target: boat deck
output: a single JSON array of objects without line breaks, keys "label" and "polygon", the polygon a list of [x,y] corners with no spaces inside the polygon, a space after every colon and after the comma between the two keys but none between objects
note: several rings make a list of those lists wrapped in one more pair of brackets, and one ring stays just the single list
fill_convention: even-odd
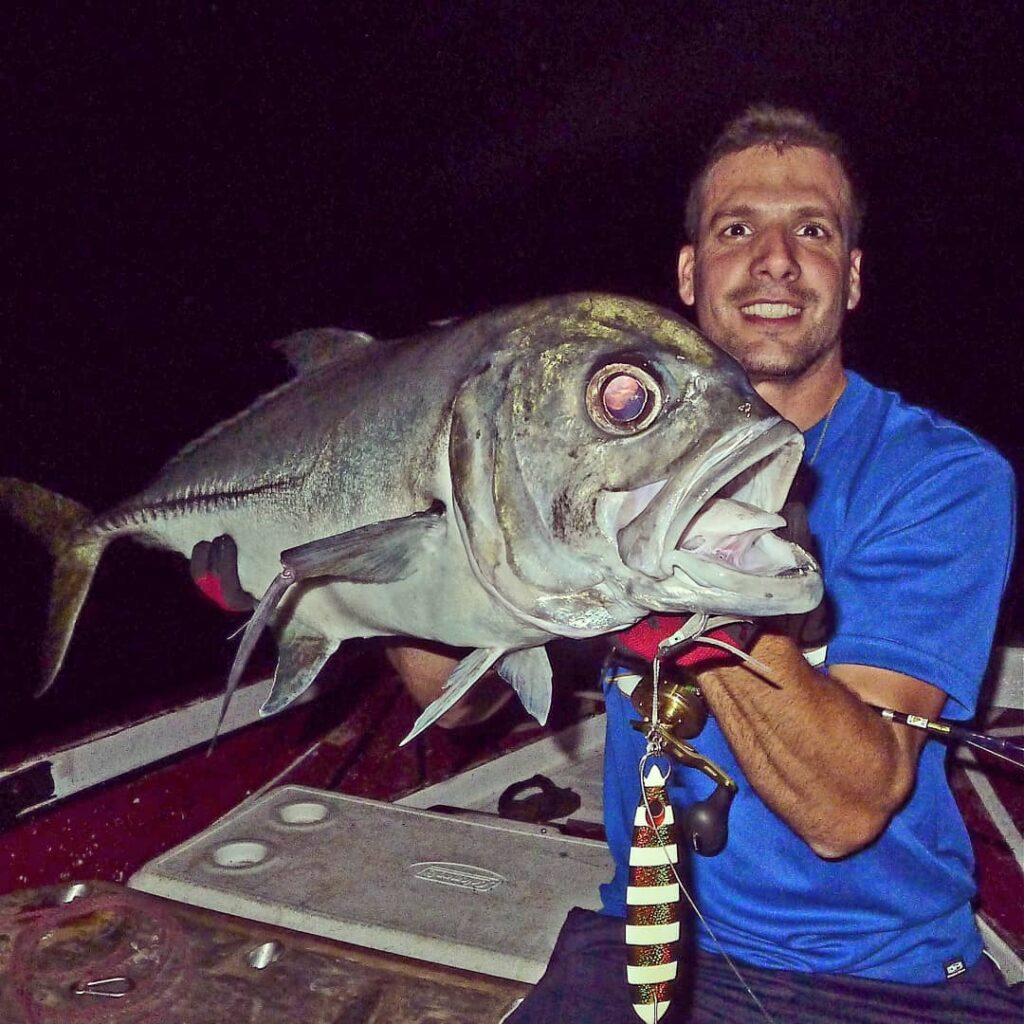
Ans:
[{"label": "boat deck", "polygon": [[[287,948],[310,991],[333,991],[340,963],[354,980],[347,990],[354,1016],[323,1016],[315,999],[293,1019],[373,1021],[498,1022],[532,974],[529,968],[504,983],[455,968],[442,969],[354,946],[327,928],[318,939],[281,930],[281,925],[301,926],[301,916],[270,915],[226,902],[197,909],[122,887],[133,875],[241,807],[253,807],[284,785],[435,810],[440,803],[497,819],[497,793],[534,775],[559,776],[558,730],[583,729],[596,757],[600,749],[600,697],[586,688],[594,680],[593,665],[583,667],[561,688],[550,728],[541,729],[512,702],[495,719],[477,728],[448,731],[435,727],[404,748],[398,746],[419,712],[384,659],[363,651],[335,666],[338,684],[268,720],[252,720],[270,682],[257,677],[239,691],[221,737],[211,752],[207,745],[221,700],[215,682],[181,703],[86,724],[77,732],[58,734],[44,750],[12,750],[0,775],[0,813],[7,817],[0,841],[0,923],[23,957],[44,955],[33,943],[37,922],[89,938],[96,922],[114,921],[116,933],[151,922],[187,951],[190,1001],[179,1019],[206,1024],[236,1019],[285,1020],[251,1008],[278,1005],[263,989],[267,975],[244,966],[266,942]],[[979,909],[987,940],[1002,962],[1020,969],[1024,946],[1024,876],[1021,828],[1024,821],[1024,790],[1014,769],[960,747],[950,759],[951,781],[970,829],[978,863]],[[587,792],[594,766],[581,760],[560,784],[583,799],[583,808],[537,811],[540,820],[577,839],[601,839],[599,806]],[[62,1021],[121,1020],[116,1016],[88,1017],[89,1008],[114,1006],[112,998],[82,995],[68,1003],[65,984]],[[1024,711],[996,706],[987,713],[985,728],[1019,738],[1024,732]],[[234,1003],[221,996],[221,969],[251,998],[249,1018],[238,1012],[216,1015]],[[49,1021],[22,985],[18,1012],[0,1004],[3,1021]],[[89,895],[68,905],[60,902],[79,883],[87,883]],[[215,998],[199,1012],[194,993],[201,989]],[[402,992],[434,992],[429,1006]],[[177,1021],[172,998],[158,1020]],[[33,976],[45,982],[49,968],[41,961]],[[396,994],[409,1016],[401,1016],[387,991]],[[0,967],[10,980],[14,961]]]}]

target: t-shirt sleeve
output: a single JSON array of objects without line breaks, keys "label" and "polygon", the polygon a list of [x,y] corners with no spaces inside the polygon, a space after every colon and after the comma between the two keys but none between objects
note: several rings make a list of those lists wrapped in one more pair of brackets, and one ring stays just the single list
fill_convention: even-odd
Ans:
[{"label": "t-shirt sleeve", "polygon": [[883,459],[872,476],[872,491],[858,503],[860,522],[847,521],[847,541],[832,573],[826,566],[828,592],[837,611],[835,634],[828,646],[828,663],[870,665],[907,674],[937,686],[950,696],[943,713],[952,718],[971,716],[988,659],[1000,602],[1012,562],[1015,527],[1015,484],[1009,465],[992,449],[978,444],[931,454],[913,464],[887,469]]}]

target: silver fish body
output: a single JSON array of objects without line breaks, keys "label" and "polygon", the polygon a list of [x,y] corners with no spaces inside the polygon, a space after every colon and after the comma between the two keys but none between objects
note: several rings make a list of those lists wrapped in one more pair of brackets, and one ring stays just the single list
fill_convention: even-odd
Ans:
[{"label": "silver fish body", "polygon": [[[339,644],[352,637],[401,634],[475,649],[413,731],[431,723],[493,665],[510,681],[529,710],[543,720],[550,700],[550,672],[541,646],[554,636],[587,637],[622,629],[651,612],[705,611],[756,616],[807,611],[821,600],[821,577],[811,556],[772,532],[802,453],[802,436],[758,398],[738,367],[674,313],[631,299],[587,292],[510,307],[404,340],[381,342],[362,334],[331,329],[306,332],[280,343],[298,371],[294,378],[185,447],[144,491],[94,520],[54,498],[59,530],[49,540],[59,566],[47,643],[46,685],[56,676],[95,565],[110,539],[130,533],[189,555],[195,543],[228,533],[237,541],[239,581],[251,593],[264,594],[281,573],[282,552],[297,551],[302,578],[280,592],[268,618],[278,638],[280,659],[267,713],[281,708],[308,686]],[[25,521],[48,518],[43,490],[11,480],[0,482],[0,500]]]}]

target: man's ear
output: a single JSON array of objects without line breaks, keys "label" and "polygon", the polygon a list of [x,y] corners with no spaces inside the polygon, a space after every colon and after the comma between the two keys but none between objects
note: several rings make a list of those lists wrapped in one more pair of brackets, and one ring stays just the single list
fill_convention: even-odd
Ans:
[{"label": "man's ear", "polygon": [[859,303],[861,296],[861,268],[862,250],[853,248],[850,253],[850,262],[848,276],[848,293],[846,306],[847,310],[853,310]]},{"label": "man's ear", "polygon": [[693,306],[695,299],[694,279],[695,251],[693,244],[685,244],[680,251],[678,261],[678,285],[680,298],[686,306]]}]

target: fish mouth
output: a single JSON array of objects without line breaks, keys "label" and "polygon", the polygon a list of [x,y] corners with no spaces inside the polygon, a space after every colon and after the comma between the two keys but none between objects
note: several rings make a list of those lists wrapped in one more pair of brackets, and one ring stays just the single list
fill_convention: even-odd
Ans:
[{"label": "fish mouth", "polygon": [[619,552],[624,564],[654,581],[672,581],[719,600],[716,610],[759,614],[803,611],[815,606],[822,596],[817,562],[799,546],[775,535],[786,524],[780,513],[803,455],[803,438],[787,421],[779,418],[742,427],[716,439],[695,467],[688,460],[673,475],[630,491],[602,494],[603,514],[615,516],[607,524],[616,535]]}]

